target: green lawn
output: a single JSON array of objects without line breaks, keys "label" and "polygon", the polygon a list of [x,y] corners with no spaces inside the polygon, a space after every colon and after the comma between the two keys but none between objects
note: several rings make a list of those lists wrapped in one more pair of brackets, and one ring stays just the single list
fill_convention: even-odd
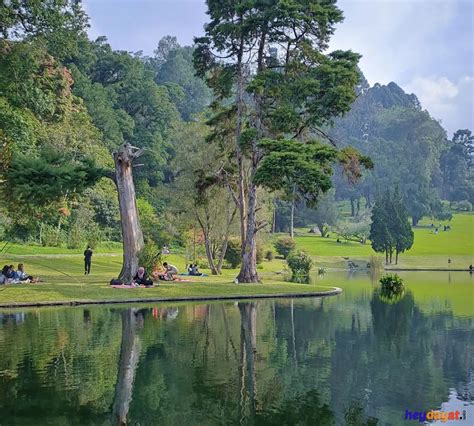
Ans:
[{"label": "green lawn", "polygon": [[[474,263],[474,214],[455,214],[451,222],[434,222],[438,225],[449,224],[453,230],[445,232],[441,229],[436,236],[430,226],[431,220],[423,220],[418,227],[414,228],[415,238],[414,246],[407,252],[401,255],[399,267],[416,267],[420,268],[427,267],[448,267],[447,259],[452,259],[451,268],[465,268],[470,264]],[[301,230],[296,238],[297,247],[316,257],[317,261],[326,266],[341,266],[348,263],[343,257],[368,261],[370,257],[377,254],[372,250],[369,241],[365,245],[352,242],[337,243],[334,233],[330,238],[323,238],[309,234],[302,234],[308,230]]]},{"label": "green lawn", "polygon": [[[0,255],[19,255],[23,256],[30,255],[74,255],[82,254],[86,248],[84,247],[77,249],[69,249],[65,247],[45,247],[35,244],[29,244],[29,245],[10,243],[0,242]],[[119,254],[122,252],[122,244],[119,242],[106,242],[99,245],[94,251],[98,254],[104,253]]]},{"label": "green lawn", "polygon": [[[149,289],[112,289],[107,284],[111,278],[118,275],[121,265],[120,247],[116,242],[100,246],[94,253],[92,276],[83,276],[82,250],[71,250],[37,246],[9,245],[0,256],[0,265],[24,263],[28,272],[43,279],[46,283],[35,285],[12,285],[0,287],[0,303],[49,301],[98,300],[108,299],[121,300],[130,298],[202,296],[225,295],[229,296],[323,291],[331,288],[318,285],[300,285],[283,281],[284,261],[279,259],[264,263],[258,267],[264,284],[246,285],[236,285],[232,282],[237,274],[237,270],[225,270],[222,276],[216,277],[194,278],[192,283],[161,283],[160,287]],[[411,250],[400,257],[398,268],[435,268],[439,269],[448,267],[448,257],[452,260],[450,269],[465,268],[474,262],[474,214],[457,214],[450,223],[452,230],[448,232],[441,231],[436,236],[428,226],[430,221],[424,221],[415,230],[415,244]],[[374,254],[369,243],[364,245],[356,243],[336,243],[334,238],[326,239],[308,235],[296,236],[297,247],[314,256],[316,267],[347,268],[347,259],[364,266]],[[186,262],[181,255],[169,255],[166,260],[184,270]]]},{"label": "green lawn", "polygon": [[[90,276],[83,276],[83,263],[82,256],[48,256],[26,257],[10,255],[0,257],[0,264],[16,264],[24,261],[27,271],[31,274],[41,277],[45,282],[40,284],[14,284],[6,286],[0,286],[0,304],[5,303],[63,301],[122,300],[133,298],[186,297],[197,296],[202,297],[222,295],[227,296],[253,295],[260,294],[298,293],[322,291],[326,291],[333,288],[322,285],[297,284],[285,282],[282,275],[272,272],[283,268],[283,262],[277,260],[267,264],[260,271],[264,284],[234,284],[233,280],[237,273],[237,270],[225,270],[223,276],[198,277],[190,278],[194,282],[160,282],[160,286],[155,288],[121,289],[110,288],[107,284],[113,276],[117,276],[121,266],[121,256],[101,255],[95,255],[93,261],[92,272]],[[176,264],[179,268],[184,268],[184,259],[176,255],[166,258],[171,263]]]}]

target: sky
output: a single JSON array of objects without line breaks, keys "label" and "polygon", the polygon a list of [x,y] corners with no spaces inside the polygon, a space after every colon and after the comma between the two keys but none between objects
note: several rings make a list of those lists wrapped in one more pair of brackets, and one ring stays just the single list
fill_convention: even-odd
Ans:
[{"label": "sky", "polygon": [[[474,131],[474,0],[340,0],[337,5],[344,11],[345,21],[337,27],[329,49],[350,49],[363,55],[360,66],[370,84],[395,82],[409,93],[416,93],[423,107],[436,119],[440,121],[450,136],[458,128],[469,128]],[[192,44],[193,37],[201,35],[207,18],[205,0],[83,0],[84,7],[90,18],[91,27],[88,33],[92,39],[105,34],[113,48],[130,51],[141,51],[145,54],[152,54],[162,36],[174,34],[182,45]]]}]

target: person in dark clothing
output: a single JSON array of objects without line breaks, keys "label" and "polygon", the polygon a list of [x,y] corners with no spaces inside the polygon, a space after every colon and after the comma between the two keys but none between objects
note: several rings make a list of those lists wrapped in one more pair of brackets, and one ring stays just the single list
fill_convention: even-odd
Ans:
[{"label": "person in dark clothing", "polygon": [[153,286],[153,281],[149,279],[148,280],[147,274],[145,268],[141,267],[139,267],[135,276],[133,280],[135,284],[149,286]]},{"label": "person in dark clothing", "polygon": [[191,276],[200,276],[204,275],[199,271],[197,264],[191,264],[189,269],[188,269],[190,277]]},{"label": "person in dark clothing", "polygon": [[91,261],[93,253],[93,252],[90,246],[88,246],[86,250],[84,252],[85,273],[86,274],[90,274],[91,266]]},{"label": "person in dark clothing", "polygon": [[16,275],[16,272],[13,265],[5,265],[2,271],[4,275],[5,275],[7,279],[15,279]]}]

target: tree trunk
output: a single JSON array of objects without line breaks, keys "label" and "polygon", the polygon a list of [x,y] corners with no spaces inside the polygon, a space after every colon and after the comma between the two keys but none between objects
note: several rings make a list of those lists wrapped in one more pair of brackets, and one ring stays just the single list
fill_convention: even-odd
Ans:
[{"label": "tree trunk", "polygon": [[388,249],[385,249],[385,264],[388,265]]},{"label": "tree trunk", "polygon": [[218,274],[221,274],[223,264],[228,245],[228,236],[226,236],[225,239],[222,244],[217,265],[217,270]]},{"label": "tree trunk", "polygon": [[123,249],[123,265],[119,277],[124,282],[131,282],[138,268],[138,254],[144,245],[143,236],[139,221],[133,177],[133,161],[141,155],[142,151],[128,144],[123,144],[118,151],[113,154],[115,165],[115,182],[117,186],[122,229]]},{"label": "tree trunk", "polygon": [[240,272],[237,278],[240,283],[256,283],[260,281],[257,273],[256,254],[256,236],[257,230],[256,217],[257,195],[257,187],[251,182],[248,189],[249,197],[247,211],[247,223],[245,239],[242,249],[242,260]]},{"label": "tree trunk", "polygon": [[395,264],[398,265],[398,260],[399,252],[397,248],[396,253]]},{"label": "tree trunk", "polygon": [[293,200],[291,204],[290,219],[290,230],[289,234],[291,239],[295,238],[294,237],[294,219],[295,205],[295,201]]},{"label": "tree trunk", "polygon": [[412,226],[415,227],[417,226],[418,222],[418,218],[414,216],[412,216]]},{"label": "tree trunk", "polygon": [[351,208],[351,217],[355,217],[355,201],[352,197],[350,200]]},{"label": "tree trunk", "polygon": [[249,303],[238,303],[241,317],[241,335],[239,376],[240,380],[240,404],[241,420],[249,420],[255,417],[257,405],[256,360],[257,346],[256,335],[257,305],[254,301]]},{"label": "tree trunk", "polygon": [[325,225],[324,223],[318,223],[317,226],[321,234],[321,238],[322,237],[324,238],[327,234],[328,229]]},{"label": "tree trunk", "polygon": [[219,272],[214,262],[214,257],[211,248],[211,244],[207,235],[205,235],[205,242],[204,240],[205,246],[206,254],[212,275],[218,275]]},{"label": "tree trunk", "polygon": [[275,203],[273,203],[273,207],[272,224],[272,233],[273,235],[276,231],[276,212],[277,208]]},{"label": "tree trunk", "polygon": [[391,248],[390,247],[389,254],[389,261],[391,265],[392,263],[393,249]]},{"label": "tree trunk", "polygon": [[132,397],[134,379],[139,360],[141,342],[136,332],[136,318],[134,309],[128,309],[122,312],[122,339],[118,373],[112,412],[113,416],[113,424],[118,425],[125,425],[127,422],[127,418]]}]

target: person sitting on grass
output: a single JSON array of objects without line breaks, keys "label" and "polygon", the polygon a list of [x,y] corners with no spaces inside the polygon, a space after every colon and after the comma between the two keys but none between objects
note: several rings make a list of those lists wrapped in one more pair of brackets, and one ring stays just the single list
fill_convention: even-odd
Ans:
[{"label": "person sitting on grass", "polygon": [[4,283],[7,284],[17,282],[16,279],[16,274],[13,265],[4,265],[1,272],[4,277]]},{"label": "person sitting on grass", "polygon": [[134,283],[138,285],[144,285],[147,287],[153,286],[153,282],[150,278],[149,280],[146,271],[144,267],[139,267],[135,276],[133,280]]},{"label": "person sitting on grass", "polygon": [[179,272],[176,266],[169,264],[166,262],[164,262],[163,265],[166,271],[165,275],[166,279],[167,280],[171,281],[175,280],[175,276],[178,275]]},{"label": "person sitting on grass", "polygon": [[27,274],[24,269],[24,266],[21,262],[19,265],[18,263],[18,268],[15,274],[17,276],[15,277],[18,281],[23,282],[36,282],[35,278],[32,276]]},{"label": "person sitting on grass", "polygon": [[193,263],[195,264],[190,264],[190,266],[188,269],[189,275],[192,276],[200,276],[204,275],[199,271],[197,264]]}]

